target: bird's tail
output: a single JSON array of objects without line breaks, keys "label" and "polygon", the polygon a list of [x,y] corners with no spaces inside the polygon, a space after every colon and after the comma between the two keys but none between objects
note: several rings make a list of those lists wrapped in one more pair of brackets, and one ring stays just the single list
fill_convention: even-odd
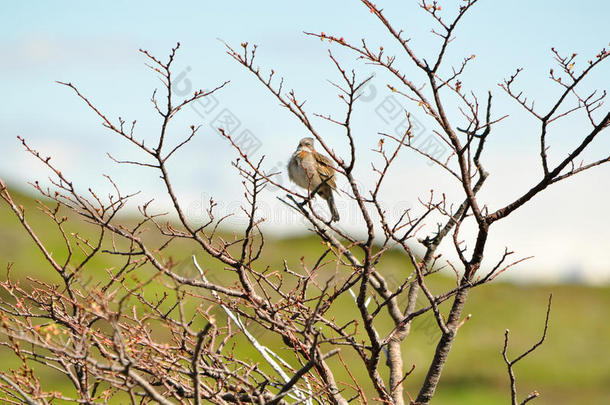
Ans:
[{"label": "bird's tail", "polygon": [[327,199],[326,198],[329,208],[330,212],[332,216],[331,222],[335,222],[339,221],[340,217],[334,201],[334,198],[332,192],[330,192]]}]

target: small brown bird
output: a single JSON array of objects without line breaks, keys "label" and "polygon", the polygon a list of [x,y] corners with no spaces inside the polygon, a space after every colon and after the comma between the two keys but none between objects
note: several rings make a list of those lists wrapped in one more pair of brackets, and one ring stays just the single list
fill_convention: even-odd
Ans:
[{"label": "small brown bird", "polygon": [[333,192],[336,188],[335,173],[335,169],[331,160],[327,157],[317,152],[314,148],[314,138],[306,137],[300,141],[296,151],[293,154],[288,165],[289,178],[296,184],[301,187],[306,189],[311,193],[315,192],[327,201],[332,217],[331,221],[339,221],[339,215],[334,201]]}]

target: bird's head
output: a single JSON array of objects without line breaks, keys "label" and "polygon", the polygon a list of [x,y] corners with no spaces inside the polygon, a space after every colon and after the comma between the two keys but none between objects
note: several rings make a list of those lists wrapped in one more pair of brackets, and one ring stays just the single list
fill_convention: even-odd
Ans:
[{"label": "bird's head", "polygon": [[314,139],[310,137],[306,137],[302,139],[301,139],[298,146],[298,150],[310,151],[314,151]]}]

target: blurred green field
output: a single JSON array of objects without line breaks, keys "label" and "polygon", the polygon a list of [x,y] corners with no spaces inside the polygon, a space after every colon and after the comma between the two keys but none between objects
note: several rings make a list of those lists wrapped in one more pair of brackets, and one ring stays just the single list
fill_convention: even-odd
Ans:
[{"label": "blurred green field", "polygon": [[[610,313],[610,287],[592,287],[576,285],[521,285],[496,282],[472,291],[464,312],[472,314],[472,319],[461,328],[446,366],[434,404],[508,404],[510,399],[507,373],[501,354],[505,328],[511,330],[510,357],[522,352],[540,337],[548,294],[554,293],[548,339],[541,348],[516,366],[517,388],[521,399],[534,389],[540,392],[540,398],[532,402],[539,404],[610,404],[610,327],[607,320]],[[56,276],[51,273],[43,258],[4,201],[0,201],[0,265],[2,269],[10,262],[15,262],[11,276],[25,280],[27,275],[54,281]],[[406,390],[415,396],[426,370],[438,336],[431,317],[424,317],[414,322],[412,335],[404,343],[405,368],[416,364],[415,372],[406,380]],[[305,236],[297,238],[275,239],[267,237],[266,248],[261,262],[282,269],[282,257],[286,257],[289,266],[298,268],[301,258],[308,264],[313,264],[324,249],[317,238]],[[61,257],[64,246],[53,223],[38,212],[32,197],[13,191],[13,197],[18,204],[23,204],[29,217],[55,257]],[[384,274],[398,279],[408,271],[406,257],[391,251],[377,267]],[[213,263],[192,246],[176,245],[169,252],[176,261],[187,262],[194,251],[203,266],[213,268]],[[101,253],[85,271],[94,279],[115,263],[116,258]],[[68,381],[47,371],[43,383],[56,390],[70,390]],[[450,287],[454,282],[451,278],[439,275],[430,283],[435,291]],[[347,297],[340,303],[340,316],[348,318],[355,311],[353,301]],[[258,357],[247,344],[237,345],[236,353],[258,361]],[[18,363],[11,353],[0,351],[3,370]],[[76,223],[71,230],[86,235],[90,230],[87,225]],[[348,364],[356,364],[354,375],[364,377],[364,370],[356,358]],[[281,345],[270,337],[266,343],[281,350]]]}]

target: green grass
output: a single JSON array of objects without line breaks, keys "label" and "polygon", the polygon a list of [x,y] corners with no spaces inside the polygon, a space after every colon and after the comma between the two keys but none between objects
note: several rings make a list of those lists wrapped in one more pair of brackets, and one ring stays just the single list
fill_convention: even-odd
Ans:
[{"label": "green grass", "polygon": [[[509,402],[508,378],[501,354],[505,329],[511,329],[509,352],[512,358],[540,339],[548,294],[554,293],[548,340],[536,352],[516,366],[517,384],[520,400],[534,389],[542,394],[533,404],[610,404],[610,366],[609,357],[610,327],[607,320],[610,310],[610,288],[573,285],[519,285],[496,282],[471,291],[465,311],[473,316],[460,330],[445,368],[434,404],[505,404]],[[4,202],[0,202],[0,267],[14,261],[12,276],[26,281],[27,276],[59,282],[14,215]],[[425,317],[414,322],[411,335],[404,344],[404,367],[416,366],[415,372],[405,381],[407,391],[414,397],[427,370],[438,334],[431,317]],[[299,269],[303,258],[304,263],[311,267],[326,247],[314,236],[279,239],[267,238],[265,252],[260,262],[278,270],[283,268],[282,258],[286,257],[289,268]],[[28,216],[57,259],[65,256],[63,244],[54,224],[37,211],[34,201],[26,195],[13,191],[13,198],[25,207]],[[190,245],[175,244],[168,252],[176,261],[188,261],[194,251],[209,277],[227,278],[222,267]],[[383,274],[397,280],[408,272],[407,259],[397,252],[389,252],[378,267]],[[94,280],[103,277],[106,268],[119,264],[118,258],[102,254],[88,265],[85,273]],[[41,370],[43,385],[68,392],[69,382],[49,371]],[[349,319],[355,312],[353,301],[347,296],[336,304],[336,318]],[[261,360],[243,339],[236,347],[236,353],[256,361]],[[347,363],[356,365],[353,370],[356,376],[366,380],[364,370],[356,357],[344,351]],[[453,279],[440,275],[430,284],[435,291],[452,286]],[[75,223],[69,230],[84,235],[93,235],[90,225]],[[1,352],[4,370],[18,364],[13,355]],[[265,342],[281,351],[281,343],[267,333]],[[143,268],[139,274],[142,278],[150,275],[151,268]],[[153,294],[162,288],[152,283],[148,293]],[[338,379],[347,379],[346,373],[338,373]]]}]

